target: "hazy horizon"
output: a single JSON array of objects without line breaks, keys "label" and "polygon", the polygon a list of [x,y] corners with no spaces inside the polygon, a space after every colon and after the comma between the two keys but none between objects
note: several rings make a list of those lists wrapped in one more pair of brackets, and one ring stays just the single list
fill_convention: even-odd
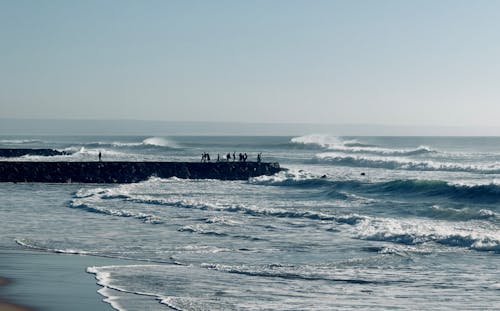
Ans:
[{"label": "hazy horizon", "polygon": [[156,1],[26,1],[0,1],[0,51],[0,117],[31,119],[130,119],[193,122],[224,122],[326,124],[383,124],[387,126],[454,127],[497,127],[500,110],[497,78],[500,74],[500,44],[494,39],[500,26],[500,2],[484,0],[476,1],[397,1],[391,0],[369,1]]},{"label": "hazy horizon", "polygon": [[190,122],[180,121],[143,120],[65,119],[33,119],[11,118],[0,118],[0,135],[22,136],[27,135],[92,135],[119,136],[123,135],[140,136],[155,135],[159,136],[180,135],[222,135],[261,136],[289,136],[315,134],[325,134],[337,136],[500,136],[500,127],[463,127],[441,126],[420,126],[408,125],[404,126],[377,124],[319,124],[297,123],[268,123],[246,122],[200,122],[194,121]]}]

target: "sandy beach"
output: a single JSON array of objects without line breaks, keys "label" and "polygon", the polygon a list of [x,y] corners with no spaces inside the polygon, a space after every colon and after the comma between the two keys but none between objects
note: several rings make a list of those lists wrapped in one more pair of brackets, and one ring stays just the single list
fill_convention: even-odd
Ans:
[{"label": "sandy beach", "polygon": [[0,288],[0,311],[55,310],[88,310],[109,311],[113,310],[110,305],[102,301],[103,297],[96,292],[100,288],[96,283],[93,275],[86,273],[86,268],[90,266],[116,264],[117,260],[88,256],[49,253],[27,250],[0,250],[0,276],[0,284],[4,284]]}]

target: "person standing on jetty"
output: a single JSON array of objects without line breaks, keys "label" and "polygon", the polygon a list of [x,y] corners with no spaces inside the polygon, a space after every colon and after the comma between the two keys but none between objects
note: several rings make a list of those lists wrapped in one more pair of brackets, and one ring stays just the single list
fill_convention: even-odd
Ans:
[{"label": "person standing on jetty", "polygon": [[261,161],[261,156],[262,152],[260,152],[259,154],[258,152],[257,159],[257,163],[260,163]]},{"label": "person standing on jetty", "polygon": [[202,162],[210,162],[210,158],[209,153],[204,152],[205,153],[202,153],[201,163]]},{"label": "person standing on jetty", "polygon": [[102,154],[100,150],[98,156],[99,162],[102,162]]}]

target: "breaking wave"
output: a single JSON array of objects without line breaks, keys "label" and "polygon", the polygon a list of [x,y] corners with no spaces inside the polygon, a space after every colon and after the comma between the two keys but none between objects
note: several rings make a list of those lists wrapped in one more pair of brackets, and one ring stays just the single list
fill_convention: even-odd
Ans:
[{"label": "breaking wave", "polygon": [[159,137],[149,137],[151,138],[147,138],[142,141],[142,144],[146,145],[163,147],[174,148],[172,149],[178,148],[178,145],[172,141],[165,138]]},{"label": "breaking wave", "polygon": [[[299,218],[317,220],[333,221],[345,224],[353,224],[364,218],[356,214],[337,215],[307,210],[264,207],[253,205],[247,205],[240,203],[226,203],[188,198],[170,197],[160,197],[142,194],[133,194],[126,190],[121,188],[106,188],[83,189],[77,192],[74,199],[70,203],[70,207],[81,209],[91,212],[121,217],[130,217],[138,219],[148,223],[157,224],[161,223],[165,220],[158,216],[128,209],[121,209],[108,207],[105,200],[115,199],[133,203],[174,207],[179,208],[205,210],[238,213],[254,216],[266,216],[282,218]],[[154,177],[153,181],[163,180]],[[193,228],[185,228],[186,232]]]},{"label": "breaking wave", "polygon": [[492,251],[498,253],[500,252],[500,236],[497,230],[490,224],[486,224],[482,222],[475,223],[452,223],[444,221],[433,221],[417,219],[405,220],[401,219],[379,218],[368,218],[358,223],[355,229],[357,237],[361,239],[377,241],[383,241],[407,245],[418,245],[431,242],[451,247],[461,247],[479,251]]},{"label": "breaking wave", "polygon": [[44,142],[40,140],[26,139],[2,139],[4,140],[0,140],[0,144],[26,144],[35,143],[39,143]]},{"label": "breaking wave", "polygon": [[469,200],[478,203],[493,203],[500,202],[500,186],[496,184],[472,185],[464,185],[452,184],[444,181],[428,180],[420,180],[410,179],[408,180],[397,180],[375,184],[368,186],[369,190],[374,192],[378,191],[386,193],[400,193],[425,196],[443,196],[451,199],[460,200]]},{"label": "breaking wave", "polygon": [[309,145],[318,147],[332,151],[347,153],[355,153],[372,154],[386,156],[412,156],[433,153],[437,153],[437,151],[427,146],[420,146],[410,149],[396,149],[379,147],[374,145],[364,144],[354,140],[349,140],[345,141],[340,138],[326,135],[306,135],[308,136],[295,137],[291,139],[292,143],[304,145]]},{"label": "breaking wave", "polygon": [[89,143],[83,145],[88,148],[109,147],[118,147],[116,148],[127,147],[132,148],[148,146],[165,148],[170,149],[175,149],[179,148],[178,144],[171,140],[166,138],[160,137],[150,137],[138,142],[132,142],[110,141],[102,141]]},{"label": "breaking wave", "polygon": [[463,221],[481,219],[485,220],[490,219],[498,219],[498,214],[491,210],[487,209],[476,209],[468,207],[464,208],[460,208],[444,207],[439,205],[435,205],[422,211],[418,214],[420,215],[436,219],[443,219],[459,221]]},{"label": "breaking wave", "polygon": [[[495,183],[471,185],[450,183],[445,181],[435,180],[405,179],[371,183],[358,180],[333,180],[329,177],[315,175],[311,173],[303,171],[283,171],[271,176],[261,176],[249,179],[249,183],[258,185],[304,187],[310,187],[325,188],[325,195],[335,198],[347,199],[353,197],[352,192],[359,192],[371,194],[385,193],[427,197],[442,197],[454,200],[491,204],[500,202],[500,185]],[[486,214],[481,216],[486,218],[495,216]]]},{"label": "breaking wave", "polygon": [[427,171],[440,171],[463,172],[467,172],[487,174],[496,174],[500,173],[500,163],[486,164],[464,164],[449,162],[440,162],[429,160],[415,160],[403,157],[393,157],[389,158],[377,156],[357,155],[347,155],[331,152],[316,154],[316,159],[321,162],[330,163],[338,165],[357,167],[383,168],[387,169],[402,170]]},{"label": "breaking wave", "polygon": [[285,171],[281,171],[273,175],[269,176],[265,175],[249,178],[248,182],[251,184],[261,185],[280,186],[300,186],[305,187],[309,186],[311,187],[328,185],[331,182],[326,179],[326,175],[321,176],[302,170],[289,170]]}]

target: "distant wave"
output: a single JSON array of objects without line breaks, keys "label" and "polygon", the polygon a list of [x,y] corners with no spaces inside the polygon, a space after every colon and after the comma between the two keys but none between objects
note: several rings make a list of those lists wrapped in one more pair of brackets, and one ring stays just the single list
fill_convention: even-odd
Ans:
[{"label": "distant wave", "polygon": [[462,221],[486,219],[498,219],[498,214],[492,210],[486,209],[462,208],[456,208],[446,207],[435,205],[419,212],[419,215],[429,217],[433,219],[444,219],[449,220]]},{"label": "distant wave", "polygon": [[114,150],[101,148],[89,148],[82,146],[72,146],[64,149],[63,151],[65,151],[72,154],[69,155],[75,157],[86,155],[97,156],[100,152],[105,156],[125,156],[128,154],[126,153]]},{"label": "distant wave", "polygon": [[43,142],[41,140],[25,139],[3,139],[5,140],[0,140],[0,144],[26,144],[35,143],[39,143]]},{"label": "distant wave", "polygon": [[375,154],[387,156],[409,156],[426,154],[433,153],[438,152],[427,146],[421,146],[411,149],[392,149],[376,147],[359,147],[337,148],[330,148],[330,150],[335,151],[346,151],[352,153],[362,153]]},{"label": "distant wave", "polygon": [[145,145],[157,146],[164,147],[174,148],[178,148],[177,144],[165,138],[157,137],[149,137],[151,138],[144,139],[142,143]]},{"label": "distant wave", "polygon": [[324,148],[328,148],[338,146],[344,146],[344,144],[340,138],[338,137],[320,134],[313,134],[309,135],[302,136],[291,138],[291,142],[296,144],[311,145],[315,145]]},{"label": "distant wave", "polygon": [[178,144],[170,139],[165,138],[161,137],[150,137],[138,142],[132,142],[110,141],[102,141],[87,143],[82,145],[88,148],[110,147],[123,148],[134,148],[147,146],[154,147],[158,147],[171,149],[175,149],[179,148]]},{"label": "distant wave", "polygon": [[316,146],[329,150],[346,153],[356,153],[371,154],[387,156],[411,156],[432,153],[438,152],[427,146],[421,146],[410,149],[396,149],[379,147],[374,145],[364,144],[354,140],[349,140],[345,141],[340,138],[332,136],[315,134],[313,135],[309,135],[291,138],[291,143]]},{"label": "distant wave", "polygon": [[400,193],[425,196],[442,196],[458,200],[469,200],[478,203],[495,203],[500,202],[500,185],[494,184],[472,185],[462,185],[452,184],[444,181],[428,180],[418,180],[411,179],[407,180],[397,180],[369,185],[367,187],[370,191],[390,193]]},{"label": "distant wave", "polygon": [[297,186],[308,187],[306,186],[314,187],[327,185],[331,182],[322,177],[303,170],[290,170],[286,171],[282,171],[270,176],[266,175],[259,176],[250,178],[248,182],[252,184],[264,185],[281,186]]},{"label": "distant wave", "polygon": [[330,163],[338,165],[358,167],[366,167],[392,169],[404,170],[427,171],[450,171],[467,172],[489,174],[496,174],[500,173],[500,163],[490,164],[465,164],[450,162],[440,162],[429,160],[414,160],[402,157],[392,157],[390,158],[378,156],[358,155],[348,155],[332,152],[324,152],[316,155],[316,159],[321,162]]}]

